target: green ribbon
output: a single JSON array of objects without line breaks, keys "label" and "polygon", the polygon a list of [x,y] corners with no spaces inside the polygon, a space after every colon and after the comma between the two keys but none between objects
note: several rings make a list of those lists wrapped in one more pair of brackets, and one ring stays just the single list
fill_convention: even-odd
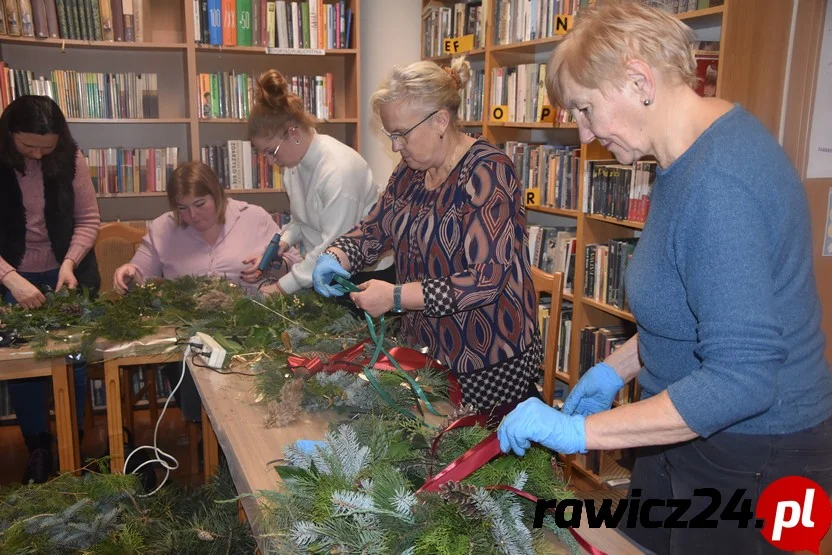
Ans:
[{"label": "green ribbon", "polygon": [[[372,373],[371,369],[376,363],[382,353],[390,360],[398,375],[408,383],[411,389],[424,403],[428,411],[437,416],[444,416],[433,407],[420,385],[406,372],[402,368],[398,362],[383,345],[386,328],[386,323],[384,315],[379,318],[380,330],[377,334],[375,324],[370,315],[365,310],[364,314],[368,325],[368,330],[375,347],[371,360],[364,369],[364,374],[370,383],[385,401],[407,417],[417,418],[411,412],[397,405],[387,393]],[[348,280],[336,275],[335,280],[348,292],[358,292],[362,291],[357,286]]]}]

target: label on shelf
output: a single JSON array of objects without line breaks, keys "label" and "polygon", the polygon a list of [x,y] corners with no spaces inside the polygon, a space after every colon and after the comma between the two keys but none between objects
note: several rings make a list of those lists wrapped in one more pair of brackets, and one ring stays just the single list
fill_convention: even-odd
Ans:
[{"label": "label on shelf", "polygon": [[555,119],[555,114],[556,112],[554,107],[548,105],[544,105],[541,109],[539,122],[544,123],[554,123]]},{"label": "label on shelf", "polygon": [[572,28],[573,24],[573,15],[557,15],[555,21],[555,25],[554,29],[556,35],[565,35]]},{"label": "label on shelf", "polygon": [[540,188],[528,188],[524,190],[525,204],[528,208],[529,206],[534,207],[540,206]]},{"label": "label on shelf", "polygon": [[509,106],[505,105],[492,106],[491,121],[498,122],[503,122],[507,121],[508,117],[508,107]]},{"label": "label on shelf", "polygon": [[325,56],[325,50],[318,48],[287,48],[267,47],[265,50],[266,54],[277,55],[295,55],[318,56]]},{"label": "label on shelf", "polygon": [[471,34],[463,36],[449,39],[444,39],[443,44],[443,52],[447,54],[454,54],[466,52],[474,49],[474,34]]}]

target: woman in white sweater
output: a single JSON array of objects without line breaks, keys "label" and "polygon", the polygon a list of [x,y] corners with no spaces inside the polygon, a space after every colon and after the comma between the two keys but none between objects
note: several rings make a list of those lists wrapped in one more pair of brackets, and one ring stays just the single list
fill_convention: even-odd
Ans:
[{"label": "woman in white sweater", "polygon": [[[270,162],[283,168],[283,183],[290,199],[291,222],[283,228],[278,254],[282,255],[290,246],[297,245],[304,256],[303,261],[295,264],[277,283],[277,292],[289,294],[312,286],[312,273],[318,256],[336,239],[354,227],[368,213],[380,196],[367,163],[356,151],[332,137],[317,133],[315,128],[316,118],[304,110],[304,101],[290,90],[283,75],[274,69],[261,74],[257,84],[256,99],[249,118],[249,135],[254,147],[265,155]],[[370,271],[355,276],[353,281],[358,283],[371,279],[395,280],[392,256],[388,256]]]}]

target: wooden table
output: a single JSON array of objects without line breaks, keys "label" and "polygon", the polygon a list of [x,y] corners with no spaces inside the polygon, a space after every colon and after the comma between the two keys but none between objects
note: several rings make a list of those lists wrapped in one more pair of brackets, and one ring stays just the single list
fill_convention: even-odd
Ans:
[{"label": "wooden table", "polygon": [[[230,472],[239,494],[275,489],[280,480],[274,467],[282,456],[284,446],[300,439],[320,440],[324,438],[330,422],[338,416],[333,412],[306,413],[296,422],[286,427],[266,429],[263,424],[267,411],[263,404],[255,404],[254,379],[239,375],[226,375],[189,365],[203,404],[203,434],[204,466],[206,479],[214,474],[219,464],[218,455],[220,446],[229,466]],[[585,522],[578,531],[588,542],[607,553],[618,555],[635,555],[643,553],[616,531],[609,529],[589,529]],[[241,502],[262,552],[267,552],[267,539],[263,538],[264,529],[260,520],[260,506],[256,499],[247,497]]]},{"label": "wooden table", "polygon": [[[103,358],[109,447],[110,451],[110,468],[113,473],[122,473],[124,462],[124,418],[121,394],[121,371],[124,367],[137,365],[160,364],[181,361],[182,357],[181,348],[176,345],[175,333],[164,330],[152,336],[138,341],[126,343],[116,343],[98,342],[96,349],[96,358]],[[155,395],[155,391],[148,394]]]},{"label": "wooden table", "polygon": [[59,467],[61,472],[71,472],[80,468],[80,453],[75,403],[73,366],[64,356],[47,359],[37,359],[33,350],[24,347],[18,349],[0,348],[0,380],[7,380],[40,377],[52,377],[57,441],[58,445]]}]

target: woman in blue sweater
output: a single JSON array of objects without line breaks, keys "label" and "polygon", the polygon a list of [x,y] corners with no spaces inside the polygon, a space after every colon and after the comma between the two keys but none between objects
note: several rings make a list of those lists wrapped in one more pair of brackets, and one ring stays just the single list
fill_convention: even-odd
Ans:
[{"label": "woman in blue sweater", "polygon": [[[752,508],[766,485],[783,476],[803,475],[832,492],[832,374],[824,355],[825,343],[812,263],[810,219],[803,186],[783,150],[760,122],[736,104],[696,95],[691,30],[673,16],[637,3],[604,4],[598,8],[582,9],[575,26],[555,50],[548,73],[550,96],[575,115],[582,143],[597,140],[624,165],[652,155],[659,165],[648,219],[626,275],[626,292],[638,326],[638,335],[582,377],[560,412],[533,398],[521,404],[502,422],[499,432],[502,449],[522,455],[532,440],[561,453],[641,447],[632,477],[631,490],[640,489],[641,499],[693,498],[685,519],[701,511],[711,499],[693,495],[696,488],[718,488],[723,498],[717,517],[737,489],[745,489]],[[640,544],[658,553],[764,553],[774,549],[752,525],[743,529],[734,521],[720,521],[717,529],[660,528],[622,530]],[[642,401],[609,410],[617,391],[630,379],[639,379]],[[655,506],[648,516],[661,523],[671,509]]]}]

